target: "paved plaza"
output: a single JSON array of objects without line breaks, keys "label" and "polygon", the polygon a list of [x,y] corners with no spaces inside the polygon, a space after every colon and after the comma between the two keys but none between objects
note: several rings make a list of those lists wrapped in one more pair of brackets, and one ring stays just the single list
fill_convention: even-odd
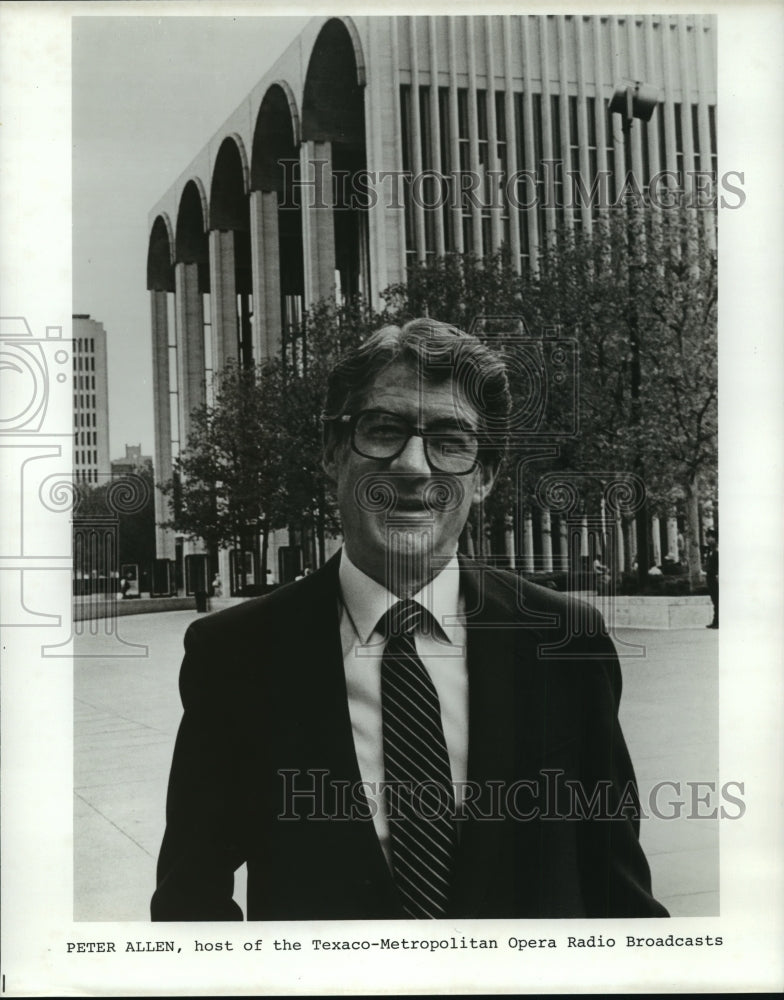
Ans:
[{"label": "paved plaza", "polygon": [[[193,611],[176,611],[80,623],[83,631],[76,643],[74,724],[75,730],[74,825],[75,829],[74,914],[75,920],[148,920],[157,854],[162,836],[168,770],[181,711],[177,685],[184,629],[199,615]],[[652,817],[643,823],[642,840],[652,868],[654,892],[674,916],[714,915],[719,913],[719,832],[717,819],[689,818],[688,812],[711,813],[716,799],[693,805],[692,796],[707,798],[707,785],[695,791],[687,782],[718,782],[718,632],[699,627],[668,630],[621,629],[616,635],[624,677],[621,719],[637,773],[643,810],[650,813],[651,795],[660,814],[682,814],[671,819]],[[242,902],[244,880],[238,872],[236,897]]]}]

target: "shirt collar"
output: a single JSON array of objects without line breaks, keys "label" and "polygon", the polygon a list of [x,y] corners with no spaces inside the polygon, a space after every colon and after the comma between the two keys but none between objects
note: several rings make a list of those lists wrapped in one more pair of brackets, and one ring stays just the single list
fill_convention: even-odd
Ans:
[{"label": "shirt collar", "polygon": [[[380,619],[399,599],[383,586],[363,572],[352,563],[344,547],[341,552],[339,577],[342,599],[362,644],[368,643]],[[448,641],[452,642],[450,626],[443,623],[454,621],[460,610],[459,599],[460,578],[459,565],[456,553],[439,573],[412,598],[417,601],[432,614]]]}]

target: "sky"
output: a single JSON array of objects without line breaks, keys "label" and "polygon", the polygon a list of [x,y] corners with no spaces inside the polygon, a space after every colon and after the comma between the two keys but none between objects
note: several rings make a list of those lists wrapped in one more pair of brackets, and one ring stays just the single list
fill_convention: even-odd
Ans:
[{"label": "sky", "polygon": [[72,18],[73,313],[86,313],[105,325],[108,350],[110,457],[123,457],[125,444],[141,444],[144,454],[154,455],[150,308],[146,282],[149,211],[307,23],[307,17],[117,17],[85,16]]}]

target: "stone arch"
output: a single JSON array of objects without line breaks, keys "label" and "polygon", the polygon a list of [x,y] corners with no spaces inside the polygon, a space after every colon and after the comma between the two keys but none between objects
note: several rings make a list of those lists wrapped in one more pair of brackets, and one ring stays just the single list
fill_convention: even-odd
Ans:
[{"label": "stone arch", "polygon": [[283,194],[286,173],[281,165],[281,160],[297,160],[300,128],[299,117],[293,93],[286,82],[276,82],[268,88],[260,106],[254,131],[251,156],[250,186],[252,190],[274,191]]},{"label": "stone arch", "polygon": [[301,208],[295,195],[295,176],[299,170],[300,120],[294,92],[286,81],[278,80],[269,86],[263,96],[256,119],[251,150],[251,170],[252,212],[260,233],[262,262],[257,281],[257,300],[254,305],[259,315],[259,349],[264,356],[272,356],[280,352],[285,330],[300,317],[304,295],[304,271]]},{"label": "stone arch", "polygon": [[330,261],[323,257],[318,270],[317,293],[323,295],[332,283],[329,271],[336,275],[339,293],[345,299],[360,293],[370,297],[367,202],[355,180],[367,166],[365,131],[364,58],[353,21],[330,17],[322,26],[310,55],[303,94],[302,117],[302,141],[313,144],[312,154],[314,165],[328,160],[333,177],[335,194],[334,212],[330,223],[314,221],[322,229],[321,243],[328,228],[333,230],[334,260]]},{"label": "stone arch", "polygon": [[364,87],[366,84],[366,72],[365,61],[360,36],[353,19],[349,17],[340,18],[350,37],[353,49],[356,66],[357,82],[359,86]]},{"label": "stone arch", "polygon": [[302,140],[334,141],[350,145],[364,145],[364,59],[355,25],[347,19],[329,18],[321,29],[311,52],[304,89],[302,115]]},{"label": "stone arch", "polygon": [[247,365],[253,361],[252,314],[252,259],[250,229],[249,173],[247,156],[243,142],[235,133],[224,138],[220,145],[213,168],[210,193],[209,242],[211,270],[211,292],[212,356],[213,370],[218,373],[229,360],[240,358]]},{"label": "stone arch", "polygon": [[175,287],[174,272],[174,235],[170,219],[167,213],[162,213],[156,217],[151,230],[148,244],[147,265],[147,289],[151,291],[160,291],[173,292]]},{"label": "stone arch", "polygon": [[188,181],[183,189],[178,209],[175,242],[175,263],[195,263],[206,266],[208,262],[208,249],[207,232],[208,204],[203,184],[198,177]]},{"label": "stone arch", "polygon": [[231,230],[248,229],[247,210],[247,196],[249,188],[249,171],[247,154],[240,136],[233,134],[225,138],[219,148],[212,174],[209,205],[209,229]]}]

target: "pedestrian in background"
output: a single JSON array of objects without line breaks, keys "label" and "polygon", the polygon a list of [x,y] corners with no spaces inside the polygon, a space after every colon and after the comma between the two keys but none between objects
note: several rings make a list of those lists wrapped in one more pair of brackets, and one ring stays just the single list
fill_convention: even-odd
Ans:
[{"label": "pedestrian in background", "polygon": [[719,562],[718,541],[717,532],[713,528],[706,530],[706,543],[704,557],[707,587],[713,606],[713,620],[705,627],[719,629],[719,589],[718,572]]}]

